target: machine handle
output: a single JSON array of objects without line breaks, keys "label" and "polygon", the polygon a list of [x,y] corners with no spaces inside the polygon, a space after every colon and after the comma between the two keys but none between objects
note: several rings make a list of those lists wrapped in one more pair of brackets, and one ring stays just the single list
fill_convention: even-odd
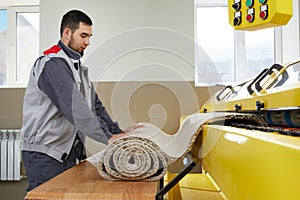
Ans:
[{"label": "machine handle", "polygon": [[[288,73],[285,71],[282,73],[282,77],[281,80],[273,87],[278,87],[283,85],[287,80],[289,77]],[[275,83],[274,81],[274,83],[269,85],[267,88],[268,89],[274,85]]]},{"label": "machine handle", "polygon": [[[279,74],[283,68],[284,67],[278,64],[275,64],[265,72],[259,79],[255,84],[255,87],[258,92],[259,92],[264,88],[261,85],[261,83],[265,78],[268,75],[272,76],[271,75],[276,71],[274,70],[278,71]],[[283,84],[288,78],[289,77],[286,71],[283,71],[282,75],[282,79],[278,82],[276,86],[279,86]],[[271,83],[267,88],[269,88],[273,86],[278,79],[278,76],[276,76]]]},{"label": "machine handle", "polygon": [[262,71],[261,71],[259,75],[251,82],[247,88],[248,91],[251,96],[254,92],[254,90],[252,88],[253,84],[268,70],[268,68],[266,68]]},{"label": "machine handle", "polygon": [[[227,96],[230,91],[232,91],[233,87],[229,85],[225,87],[216,97],[217,101],[219,101],[223,99]],[[225,94],[223,98],[219,97],[228,89],[231,90]]]}]

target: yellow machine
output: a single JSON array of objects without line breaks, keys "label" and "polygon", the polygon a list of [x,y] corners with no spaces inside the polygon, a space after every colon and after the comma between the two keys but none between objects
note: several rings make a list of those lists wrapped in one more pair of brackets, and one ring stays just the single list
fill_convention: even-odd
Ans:
[{"label": "yellow machine", "polygon": [[[203,172],[199,174],[188,174],[183,171],[185,177],[169,193],[169,199],[181,200],[181,194],[190,196],[189,199],[212,199],[219,200],[223,199],[234,200],[264,200],[268,199],[277,200],[300,200],[300,192],[298,184],[300,176],[300,60],[283,66],[276,64],[264,70],[255,78],[236,86],[228,86],[211,97],[203,106],[200,112],[211,113],[219,112],[240,113],[258,117],[266,122],[264,125],[255,125],[243,120],[225,120],[204,125],[198,136],[191,153],[194,161],[202,164]],[[172,179],[175,175],[169,174],[168,179]]]},{"label": "yellow machine", "polygon": [[229,22],[236,30],[255,30],[272,27],[284,25],[288,23],[293,14],[292,7],[292,0],[228,0]]},{"label": "yellow machine", "polygon": [[[252,116],[265,122],[258,124],[246,120],[233,118],[226,120],[216,120],[205,124],[198,129],[199,133],[191,151],[189,162],[183,170],[177,175],[167,173],[168,183],[164,192],[168,191],[168,200],[181,200],[183,195],[187,199],[244,200],[300,200],[300,192],[298,185],[300,177],[300,60],[288,64],[284,66],[277,64],[265,69],[256,77],[239,85],[227,86],[222,90],[216,93],[202,106],[200,113],[212,113],[212,119],[215,113],[220,112],[233,115]],[[292,0],[228,0],[229,22],[236,30],[257,30],[287,24],[292,16]],[[199,162],[202,166],[202,173],[194,174],[187,174]]]},{"label": "yellow machine", "polygon": [[270,199],[274,200],[285,199],[293,200],[300,199],[300,192],[297,184],[300,177],[300,128],[300,60],[284,66],[276,64],[269,68],[264,70],[254,79],[233,87],[228,86],[223,90],[217,93],[205,104],[200,112],[217,112],[221,111],[232,112],[240,112],[258,115],[265,119],[268,124],[267,126],[254,126],[237,122],[227,122],[223,125],[208,125],[204,127],[202,134],[203,134],[202,147],[209,149],[204,151],[205,155],[198,154],[204,169],[219,187],[224,199],[252,199],[259,200]]}]

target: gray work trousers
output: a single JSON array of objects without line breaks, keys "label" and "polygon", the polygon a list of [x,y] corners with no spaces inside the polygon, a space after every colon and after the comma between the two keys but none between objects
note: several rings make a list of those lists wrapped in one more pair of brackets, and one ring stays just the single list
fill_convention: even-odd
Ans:
[{"label": "gray work trousers", "polygon": [[28,151],[22,151],[22,158],[23,164],[25,168],[26,173],[28,182],[27,192],[38,186],[68,169],[76,165],[76,152],[74,148],[73,147],[70,153],[64,162],[62,163],[53,158],[52,157],[40,152]]}]

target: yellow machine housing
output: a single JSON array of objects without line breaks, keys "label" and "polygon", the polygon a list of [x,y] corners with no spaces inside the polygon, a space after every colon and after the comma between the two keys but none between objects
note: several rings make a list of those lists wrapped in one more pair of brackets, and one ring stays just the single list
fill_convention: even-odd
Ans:
[{"label": "yellow machine housing", "polygon": [[[265,120],[268,125],[255,126],[242,121],[236,121],[232,124],[228,123],[210,124],[204,125],[192,150],[192,155],[195,161],[202,164],[203,172],[199,174],[189,174],[179,184],[181,193],[174,188],[169,195],[170,199],[180,200],[182,193],[191,199],[242,200],[250,199],[261,200],[271,199],[276,200],[288,199],[293,200],[300,200],[300,191],[297,186],[300,179],[300,80],[300,61],[295,61],[284,66],[276,64],[262,71],[257,77],[236,86],[228,86],[211,97],[203,106],[199,113],[227,112],[257,115]],[[193,199],[192,194],[198,197]]]},{"label": "yellow machine housing", "polygon": [[[284,66],[277,64],[263,70],[257,77],[235,86],[227,86],[222,90],[214,94],[201,108],[200,113],[231,112],[233,117],[236,113],[240,113],[244,116],[254,116],[264,120],[266,124],[256,125],[240,119],[233,121],[220,121],[216,123],[208,123],[198,129],[199,133],[191,151],[193,163],[201,163],[203,171],[199,174],[188,174],[169,193],[169,200],[182,200],[181,194],[190,199],[241,200],[264,200],[268,199],[277,200],[287,199],[292,200],[300,200],[300,191],[297,186],[300,178],[300,76],[300,61],[295,61]],[[287,24],[292,16],[292,0],[228,0],[229,22],[236,30],[256,30],[283,25]],[[168,179],[172,178],[172,174],[168,174]]]},{"label": "yellow machine housing", "polygon": [[[237,124],[236,126],[218,125],[206,125],[203,130],[202,135],[202,148],[198,156],[201,160],[204,169],[212,178],[215,183],[219,187],[224,199],[252,199],[259,200],[270,199],[275,200],[286,199],[293,200],[300,199],[300,192],[297,188],[297,183],[300,178],[300,164],[299,160],[300,150],[300,61],[296,61],[283,66],[275,64],[268,69],[263,70],[258,76],[251,80],[236,86],[228,86],[224,89],[216,93],[208,102],[204,104],[200,112],[238,112],[261,115],[269,125],[265,127],[243,128],[249,126],[246,124]],[[204,156],[203,152],[208,152]]]},{"label": "yellow machine housing", "polygon": [[293,14],[292,5],[292,0],[228,0],[229,23],[233,26],[234,29],[239,30],[247,30],[251,31],[255,30],[284,25],[288,23]]},{"label": "yellow machine housing", "polygon": [[300,192],[298,188],[298,182],[300,177],[300,173],[299,169],[300,165],[300,138],[278,134],[275,132],[267,132],[255,130],[249,130],[241,128],[216,125],[206,125],[203,131],[203,142],[202,144],[204,148],[209,148],[209,153],[203,157],[201,162],[206,174],[209,174],[215,184],[220,188],[220,192],[223,199],[236,200],[252,199],[259,200],[267,200],[265,199],[280,200],[284,199],[295,200],[300,199]]}]

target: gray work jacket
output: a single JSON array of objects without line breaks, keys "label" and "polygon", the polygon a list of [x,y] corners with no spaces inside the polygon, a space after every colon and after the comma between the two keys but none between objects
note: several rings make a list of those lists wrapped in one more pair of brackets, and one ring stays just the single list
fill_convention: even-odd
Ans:
[{"label": "gray work jacket", "polygon": [[[81,55],[69,48],[60,41],[58,44],[45,51],[43,56],[37,59],[30,73],[29,81],[26,89],[23,106],[23,121],[21,130],[22,150],[43,152],[61,162],[66,159],[73,145],[77,131],[95,140],[106,144],[112,135],[122,132],[117,123],[113,122],[99,98],[88,76],[88,68],[80,65],[77,71],[74,66],[74,63],[80,63],[80,59]],[[84,89],[84,95],[80,89],[81,83]],[[78,70],[82,72],[81,79]]]}]

